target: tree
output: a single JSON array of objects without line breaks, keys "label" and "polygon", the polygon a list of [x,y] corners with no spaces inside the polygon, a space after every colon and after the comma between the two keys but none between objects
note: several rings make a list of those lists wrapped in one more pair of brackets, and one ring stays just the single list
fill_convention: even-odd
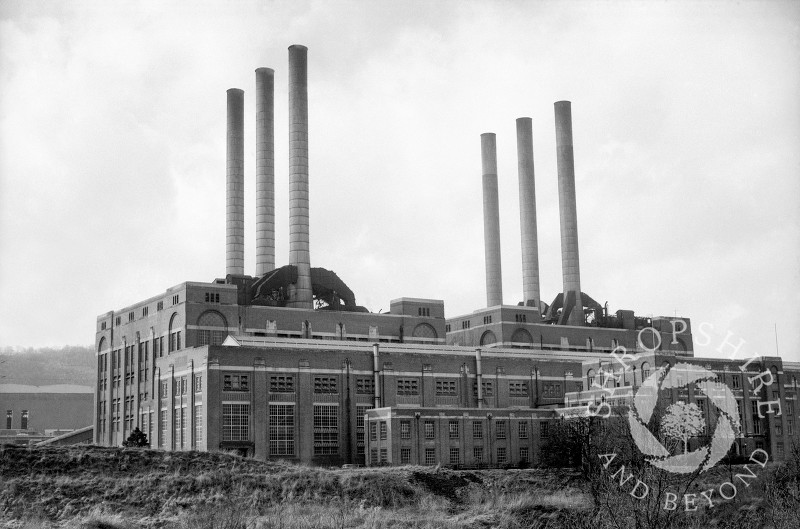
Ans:
[{"label": "tree", "polygon": [[127,440],[123,442],[123,446],[128,447],[145,447],[150,446],[146,435],[137,427],[136,427]]},{"label": "tree", "polygon": [[684,455],[688,450],[688,438],[699,435],[705,429],[705,425],[702,412],[696,404],[682,402],[678,402],[667,407],[666,413],[661,422],[661,432],[666,436],[670,438],[682,441],[684,445]]}]

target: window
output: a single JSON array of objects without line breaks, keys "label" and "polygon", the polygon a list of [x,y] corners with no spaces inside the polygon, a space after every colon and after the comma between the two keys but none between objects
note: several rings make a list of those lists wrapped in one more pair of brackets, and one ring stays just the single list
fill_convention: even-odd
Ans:
[{"label": "window", "polygon": [[558,398],[563,396],[561,384],[559,383],[544,383],[543,386],[543,396],[547,398]]},{"label": "window", "polygon": [[425,439],[435,439],[435,430],[434,421],[430,421],[426,420],[424,423],[424,429]]},{"label": "window", "polygon": [[549,423],[545,422],[541,422],[540,425],[540,437],[544,439],[544,438],[548,438],[549,434]]},{"label": "window", "polygon": [[459,448],[451,447],[449,450],[449,463],[452,465],[458,465],[460,462],[460,452]]},{"label": "window", "polygon": [[181,391],[181,395],[183,395],[187,393],[187,376],[182,376],[180,382]]},{"label": "window", "polygon": [[357,451],[357,455],[361,457],[365,456],[365,444],[364,439],[365,435],[364,422],[364,417],[368,409],[371,409],[371,406],[356,406],[356,429]]},{"label": "window", "polygon": [[424,464],[429,466],[436,465],[435,449],[431,448],[426,448],[425,451],[425,460]]},{"label": "window", "polygon": [[119,316],[118,315],[115,319],[115,324],[116,326],[120,326],[121,324],[121,317]]},{"label": "window", "polygon": [[472,424],[473,435],[473,439],[483,439],[483,423],[478,421],[474,421]]},{"label": "window", "polygon": [[529,448],[527,447],[520,447],[519,451],[520,453],[520,460],[521,462],[525,462],[529,461]]},{"label": "window", "polygon": [[380,463],[383,464],[387,464],[388,462],[388,452],[387,448],[381,448],[380,451]]},{"label": "window", "polygon": [[449,437],[451,439],[459,439],[459,422],[456,420],[450,420],[448,425]]},{"label": "window", "polygon": [[208,303],[220,303],[220,298],[219,293],[212,293],[206,292],[205,295],[205,302]]},{"label": "window", "polygon": [[519,422],[518,425],[518,429],[519,439],[528,439],[528,423],[526,422]]},{"label": "window", "polygon": [[174,295],[172,298],[172,303],[173,305],[177,305],[179,302],[179,295]]},{"label": "window", "polygon": [[249,418],[250,404],[223,404],[223,441],[244,441],[249,440]]},{"label": "window", "polygon": [[386,440],[387,438],[387,424],[385,421],[381,421],[380,424],[380,439],[382,440]]},{"label": "window", "polygon": [[280,375],[278,376],[270,376],[270,387],[269,391],[273,393],[293,393],[295,390],[294,381],[294,377],[291,375],[284,376]]},{"label": "window", "polygon": [[791,436],[795,434],[794,433],[793,420],[789,419],[788,421],[787,419],[787,434]]},{"label": "window", "polygon": [[374,394],[374,382],[372,378],[356,378],[356,394],[365,394],[370,395]]},{"label": "window", "polygon": [[163,301],[158,301],[157,304],[157,311],[159,311],[163,310]]},{"label": "window", "polygon": [[148,316],[149,311],[149,307],[143,307],[142,310],[142,317],[144,317]]},{"label": "window", "polygon": [[203,438],[203,416],[202,405],[197,404],[194,408],[194,417],[195,425],[194,423],[195,433],[195,449],[199,446]]},{"label": "window", "polygon": [[[483,380],[481,385],[482,389],[483,397],[493,396],[493,381],[489,381]],[[473,382],[473,395],[477,397],[477,382]]]},{"label": "window", "polygon": [[397,378],[397,395],[419,395],[418,378]]},{"label": "window", "polygon": [[269,454],[272,456],[294,456],[295,452],[294,443],[294,405],[274,404],[269,404]]},{"label": "window", "polygon": [[782,426],[781,424],[776,424],[775,427],[775,432],[776,436],[781,436],[783,435],[783,431]]},{"label": "window", "polygon": [[370,440],[373,441],[377,441],[377,423],[375,422],[371,422],[370,425]]},{"label": "window", "polygon": [[161,381],[160,386],[160,398],[166,398],[168,395],[168,381]]},{"label": "window", "polygon": [[181,408],[180,420],[181,434],[181,448],[187,448],[189,440],[187,434],[187,430],[188,418],[187,409],[185,406]]},{"label": "window", "polygon": [[794,414],[793,406],[793,402],[788,400],[785,402],[785,406],[786,414],[791,418]]},{"label": "window", "polygon": [[221,345],[224,341],[227,334],[225,330],[218,330],[200,329],[198,332],[198,345]]},{"label": "window", "polygon": [[101,323],[101,330],[106,330],[107,326],[107,321],[106,323],[105,321]]},{"label": "window", "polygon": [[377,449],[373,449],[371,450],[370,459],[370,464],[374,466],[378,465],[378,451]]},{"label": "window", "polygon": [[515,314],[515,321],[518,323],[525,323],[526,321],[526,314]]},{"label": "window", "polygon": [[489,316],[485,316],[483,317],[483,321],[484,325],[491,324],[492,322],[492,317],[490,314]]},{"label": "window", "polygon": [[334,377],[314,377],[314,393],[319,394],[333,394],[338,393],[337,384],[337,379]]},{"label": "window", "polygon": [[194,380],[194,389],[195,393],[203,392],[202,391],[202,375],[195,375]]},{"label": "window", "polygon": [[167,410],[160,410],[160,435],[158,445],[160,447],[164,447],[167,434]]},{"label": "window", "polygon": [[28,410],[22,410],[21,415],[21,429],[23,430],[27,430],[28,428],[28,424],[29,414]]},{"label": "window", "polygon": [[224,375],[223,380],[223,391],[249,391],[249,383],[248,375]]},{"label": "window", "polygon": [[503,421],[496,421],[495,428],[496,435],[496,439],[503,440],[507,438],[507,434],[506,423]]},{"label": "window", "polygon": [[761,435],[761,421],[757,416],[753,416],[753,433],[757,435]]},{"label": "window", "polygon": [[783,459],[785,455],[784,447],[784,443],[782,442],[777,442],[776,449],[777,447],[777,455],[779,459]]},{"label": "window", "polygon": [[451,326],[448,322],[445,327],[446,333],[452,332],[451,331]]},{"label": "window", "polygon": [[13,415],[13,410],[7,410],[6,419],[6,429],[12,429]]},{"label": "window", "polygon": [[510,396],[515,397],[528,397],[528,382],[524,381],[510,381],[509,386]]},{"label": "window", "polygon": [[464,329],[469,329],[470,327],[470,321],[468,320],[466,320],[461,322],[461,328]]},{"label": "window", "polygon": [[436,395],[441,396],[453,396],[457,395],[456,384],[456,380],[436,380]]},{"label": "window", "polygon": [[507,451],[506,447],[498,447],[497,450],[497,463],[501,465],[507,463]]},{"label": "window", "polygon": [[338,453],[338,406],[334,405],[313,405],[313,412],[314,442],[314,455],[332,455]]},{"label": "window", "polygon": [[411,426],[410,421],[406,420],[400,420],[400,439],[411,439]]},{"label": "window", "polygon": [[418,310],[418,316],[425,317],[430,317],[430,308],[424,307],[419,307]]},{"label": "window", "polygon": [[483,447],[474,447],[473,450],[473,460],[475,464],[479,464],[483,463]]},{"label": "window", "polygon": [[410,448],[401,448],[400,453],[400,463],[404,465],[410,464],[411,458],[411,452]]},{"label": "window", "polygon": [[732,389],[740,389],[741,385],[741,379],[740,375],[738,375],[734,374],[733,376],[732,374]]}]

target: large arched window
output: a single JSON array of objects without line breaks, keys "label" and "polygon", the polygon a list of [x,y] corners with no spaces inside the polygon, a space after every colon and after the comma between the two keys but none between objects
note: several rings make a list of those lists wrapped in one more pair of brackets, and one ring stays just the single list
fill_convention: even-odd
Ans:
[{"label": "large arched window", "polygon": [[512,343],[516,343],[529,344],[533,343],[532,337],[528,331],[524,329],[517,329],[513,334],[511,339]]},{"label": "large arched window", "polygon": [[177,351],[181,349],[181,332],[182,331],[178,330],[180,326],[178,313],[176,312],[171,316],[169,324],[169,352]]},{"label": "large arched window", "polygon": [[106,338],[102,336],[98,346],[97,352],[100,353],[103,351],[106,345]]},{"label": "large arched window", "polygon": [[200,315],[197,320],[198,332],[198,345],[221,345],[227,335],[227,323],[225,317],[219,312],[212,310],[208,310]]},{"label": "large arched window", "polygon": [[491,331],[487,331],[482,334],[480,341],[480,345],[487,345],[496,343],[497,340],[495,334]]},{"label": "large arched window", "polygon": [[420,323],[413,329],[412,337],[418,338],[422,338],[435,339],[438,337],[436,330],[430,325],[426,323]]}]

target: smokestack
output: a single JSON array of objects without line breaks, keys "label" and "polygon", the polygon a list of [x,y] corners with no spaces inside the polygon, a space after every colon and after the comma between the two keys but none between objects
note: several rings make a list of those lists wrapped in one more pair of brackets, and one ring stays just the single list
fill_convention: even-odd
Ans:
[{"label": "smokestack", "polygon": [[538,243],[534,167],[532,136],[532,118],[524,117],[516,119],[520,209],[523,286],[523,305],[540,308],[540,291],[538,253]]},{"label": "smokestack", "polygon": [[244,183],[243,114],[244,108],[243,93],[242,89],[232,88],[227,91],[227,125],[226,148],[226,274],[244,274]]},{"label": "smokestack", "polygon": [[563,294],[564,298],[562,314],[558,324],[577,325],[584,325],[583,306],[581,296],[577,223],[571,111],[571,103],[567,101],[555,102],[555,115],[560,222],[562,258]]},{"label": "smokestack", "polygon": [[309,190],[308,167],[308,104],[307,81],[307,47],[300,45],[291,45],[289,50],[289,161],[290,205],[289,209],[290,243],[290,264],[297,267],[297,281],[290,290],[290,300],[286,306],[292,307],[313,309],[313,303],[310,265],[309,234]]},{"label": "smokestack", "polygon": [[481,138],[482,177],[483,195],[486,285],[487,307],[502,305],[502,287],[499,212],[496,149],[496,138],[494,133],[483,133]]},{"label": "smokestack", "polygon": [[274,71],[269,68],[257,68],[256,73],[256,275],[261,276],[275,269],[275,215],[274,202],[275,198],[274,185]]}]

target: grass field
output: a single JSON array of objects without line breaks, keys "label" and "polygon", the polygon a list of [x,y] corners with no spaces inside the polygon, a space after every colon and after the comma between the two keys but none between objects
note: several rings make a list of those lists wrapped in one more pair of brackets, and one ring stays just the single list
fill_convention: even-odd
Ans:
[{"label": "grass field", "polygon": [[[7,448],[0,450],[0,523],[2,527],[31,529],[46,527],[85,528],[89,529],[156,528],[242,529],[247,528],[519,528],[538,527],[613,528],[660,527],[756,527],[795,528],[799,502],[797,469],[784,466],[768,467],[731,501],[688,513],[677,510],[665,518],[666,511],[638,502],[609,478],[599,495],[573,470],[551,469],[457,471],[425,467],[390,467],[375,469],[331,469],[258,461],[224,453],[164,452],[155,450],[88,447],[56,447],[48,448]],[[703,478],[710,484],[724,479],[724,468]]]}]

